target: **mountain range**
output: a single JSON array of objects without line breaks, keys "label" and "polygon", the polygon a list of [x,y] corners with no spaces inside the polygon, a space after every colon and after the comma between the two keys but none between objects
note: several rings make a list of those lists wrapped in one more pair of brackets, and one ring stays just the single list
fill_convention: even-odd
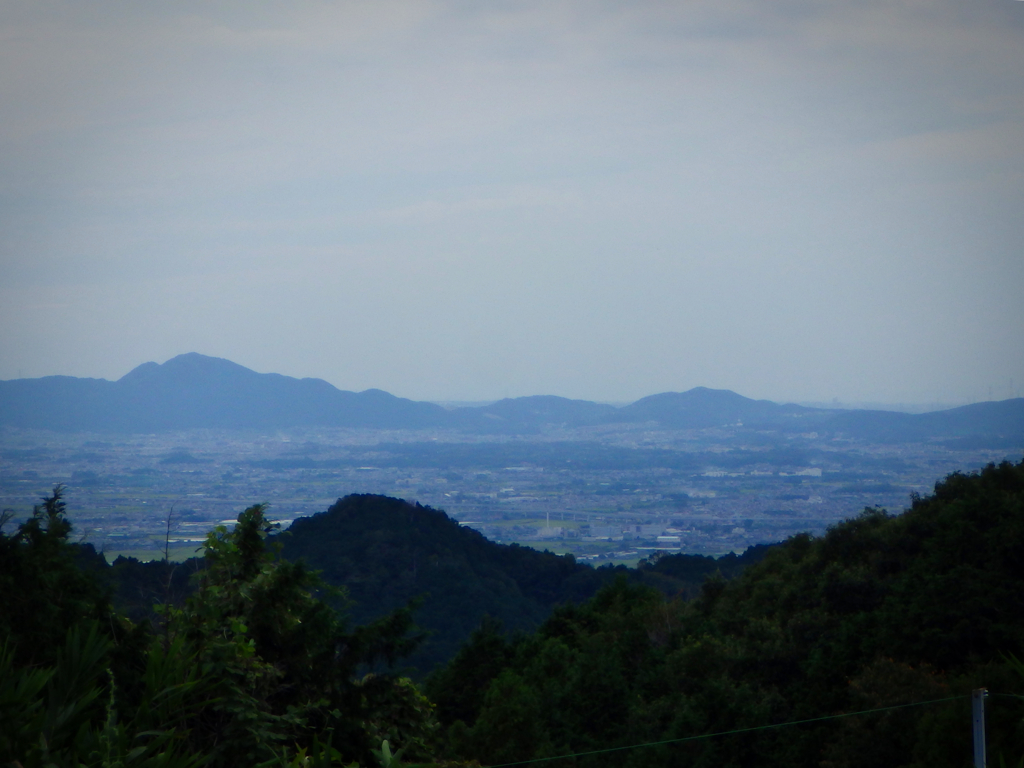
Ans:
[{"label": "mountain range", "polygon": [[725,427],[797,433],[815,432],[878,442],[898,442],[943,439],[996,447],[1013,447],[1024,441],[1024,398],[975,404],[917,415],[890,411],[822,409],[747,398],[731,391],[699,387],[687,391],[654,394],[622,407],[552,396],[535,396],[505,399],[482,407],[445,408],[437,404],[400,398],[378,389],[356,392],[340,390],[324,380],[258,373],[227,360],[188,352],[161,364],[150,362],[139,366],[117,381],[61,376],[0,381],[0,426],[68,431],[145,433],[202,428],[256,430],[298,427],[337,427],[383,429],[447,429],[479,433],[530,434],[552,426],[581,427],[608,424],[649,424],[665,429],[701,429]]}]

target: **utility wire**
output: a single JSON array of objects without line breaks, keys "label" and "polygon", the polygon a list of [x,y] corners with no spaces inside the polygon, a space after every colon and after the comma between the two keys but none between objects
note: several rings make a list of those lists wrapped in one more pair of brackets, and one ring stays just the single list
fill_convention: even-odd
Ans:
[{"label": "utility wire", "polygon": [[781,723],[757,726],[653,742],[574,753],[485,766],[482,768],[507,768],[521,765],[628,750],[646,747],[677,743],[778,728],[874,713],[927,705],[970,698],[970,694],[937,699],[825,716]]}]

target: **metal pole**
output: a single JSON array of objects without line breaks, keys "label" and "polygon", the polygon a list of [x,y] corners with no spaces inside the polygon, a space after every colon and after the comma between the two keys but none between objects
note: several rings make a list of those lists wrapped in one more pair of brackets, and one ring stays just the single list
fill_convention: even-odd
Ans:
[{"label": "metal pole", "polygon": [[989,693],[986,688],[979,688],[972,691],[974,762],[975,768],[986,768],[986,745],[985,722],[985,709],[984,702]]}]

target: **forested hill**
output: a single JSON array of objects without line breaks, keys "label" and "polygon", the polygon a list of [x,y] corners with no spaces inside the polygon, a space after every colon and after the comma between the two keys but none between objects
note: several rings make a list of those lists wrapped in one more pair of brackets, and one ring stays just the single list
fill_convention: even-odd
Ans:
[{"label": "forested hill", "polygon": [[[367,624],[411,603],[417,605],[412,619],[428,636],[403,664],[417,678],[450,661],[486,616],[498,621],[506,634],[535,631],[557,605],[584,602],[618,577],[654,588],[668,597],[695,598],[707,577],[732,578],[763,557],[773,545],[754,545],[741,555],[729,554],[719,558],[679,554],[654,557],[636,569],[610,565],[597,568],[576,562],[572,556],[560,556],[526,547],[493,543],[471,528],[463,527],[440,510],[380,495],[349,495],[320,514],[296,519],[287,531],[272,536],[284,561],[303,561],[333,587],[342,587],[349,597],[343,611],[352,626]],[[190,593],[190,576],[203,568],[203,558],[195,558],[176,566],[157,561],[142,563],[131,558],[119,558],[111,567],[87,545],[79,554],[80,565],[96,573],[114,591],[114,602],[120,611],[138,621],[150,616],[154,602],[179,602]]]},{"label": "forested hill", "polygon": [[533,633],[509,637],[485,620],[451,661],[424,681],[428,702],[413,683],[386,670],[410,650],[410,615],[400,610],[368,626],[354,627],[314,596],[321,584],[301,562],[280,559],[268,540],[273,527],[258,504],[239,514],[237,526],[211,531],[189,600],[162,608],[154,624],[130,622],[109,605],[107,577],[138,572],[139,564],[122,560],[110,568],[85,545],[73,545],[59,486],[14,530],[0,530],[0,765],[99,767],[112,765],[232,768],[239,766],[373,765],[387,762],[384,739],[402,751],[403,764],[456,768],[568,757],[577,768],[639,768],[643,766],[817,766],[821,768],[960,768],[971,763],[971,690],[988,688],[987,740],[991,765],[1020,765],[1024,752],[1024,468],[1024,462],[951,475],[898,517],[873,508],[820,536],[796,535],[729,580],[710,575],[693,600],[671,598],[651,585],[739,565],[740,557],[710,562],[675,555],[632,573],[617,569],[585,570],[566,558],[489,544],[436,511],[386,497],[350,496],[280,539],[296,556],[298,545],[365,601],[400,602],[426,587],[449,592],[429,597],[463,607],[431,618],[440,625],[491,601],[508,600],[522,612],[602,585],[592,599],[558,605]]},{"label": "forested hill", "polygon": [[366,623],[419,598],[421,602],[413,617],[419,626],[431,633],[409,661],[422,673],[450,659],[486,615],[498,620],[509,631],[534,631],[558,604],[583,602],[619,575],[657,588],[667,595],[695,595],[707,575],[719,572],[728,579],[763,556],[768,546],[751,547],[743,556],[730,555],[717,559],[696,555],[671,555],[639,570],[578,564],[571,555],[561,556],[525,547],[493,543],[476,531],[459,525],[442,511],[390,497],[371,495],[352,495],[341,499],[324,513],[298,519],[277,539],[283,544],[282,556],[289,560],[302,559],[332,585],[345,587],[353,604],[348,610],[353,623]]},{"label": "forested hill", "polygon": [[[692,765],[953,768],[971,764],[971,690],[986,686],[990,691],[988,726],[990,765],[1020,765],[1024,751],[1024,664],[1017,660],[1024,654],[1024,464],[1003,464],[972,475],[953,474],[899,517],[875,508],[831,528],[824,537],[795,536],[730,582],[709,580],[696,600],[677,603],[623,580],[584,605],[558,609],[535,635],[509,644],[484,626],[450,666],[429,681],[427,689],[449,729],[449,750],[491,765],[642,744],[657,745],[577,759],[580,766]],[[829,719],[834,715],[877,709],[877,714]],[[744,729],[748,732],[704,739],[691,737]],[[760,728],[798,721],[799,726]]]}]

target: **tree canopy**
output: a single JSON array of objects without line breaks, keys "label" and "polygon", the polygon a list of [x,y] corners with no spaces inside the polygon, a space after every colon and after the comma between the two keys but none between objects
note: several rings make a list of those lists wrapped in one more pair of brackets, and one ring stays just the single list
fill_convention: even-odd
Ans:
[{"label": "tree canopy", "polygon": [[280,560],[267,539],[274,527],[261,504],[242,511],[233,530],[220,525],[208,535],[195,589],[182,605],[162,604],[156,627],[115,615],[97,577],[77,565],[78,553],[67,539],[71,530],[58,486],[12,536],[0,531],[0,587],[13,599],[3,601],[0,616],[5,639],[0,647],[0,763],[33,768],[47,766],[224,766],[289,765],[313,754],[326,762],[371,765],[384,739],[413,759],[429,759],[436,729],[432,705],[409,683],[386,670],[416,644],[409,610],[399,610],[371,624],[353,629],[323,597],[339,600],[344,596],[328,589],[302,564]]},{"label": "tree canopy", "polygon": [[503,763],[658,742],[950,697],[940,704],[571,759],[576,766],[706,765],[961,766],[971,755],[969,691],[982,686],[993,690],[989,726],[992,753],[1014,762],[1024,753],[1019,656],[1024,640],[1024,465],[1005,463],[971,475],[953,474],[937,485],[933,496],[913,499],[912,508],[898,517],[876,508],[834,526],[822,537],[795,536],[732,581],[709,577],[696,600],[667,599],[650,588],[620,579],[583,605],[559,607],[535,634],[508,641],[484,625],[454,660],[425,686],[446,728],[450,754]]},{"label": "tree canopy", "polygon": [[[635,572],[608,570],[595,596],[554,606],[535,631],[508,632],[499,617],[485,617],[450,661],[432,673],[421,688],[392,670],[421,640],[410,603],[357,627],[346,620],[347,593],[325,585],[303,560],[284,560],[263,504],[243,510],[234,527],[211,530],[188,597],[162,603],[150,619],[131,620],[110,607],[112,590],[93,551],[67,542],[71,530],[58,486],[15,531],[0,531],[0,613],[0,764],[27,768],[249,766],[493,765],[552,758],[551,766],[821,766],[825,768],[962,766],[971,755],[970,691],[985,686],[991,693],[988,736],[992,760],[1018,764],[1024,749],[1024,488],[1023,463],[991,465],[976,474],[953,473],[899,516],[874,508],[830,528],[822,538],[802,534],[743,560],[661,559]],[[371,564],[391,561],[399,580],[395,601],[414,595],[418,574],[450,567],[414,548],[451,522],[393,499],[375,557],[340,564],[350,577],[389,583]],[[539,570],[521,566],[533,555],[479,546],[477,569],[524,595],[564,594],[578,567],[566,558],[545,557]],[[699,572],[705,581],[697,592],[661,589],[682,574],[689,579]],[[342,525],[361,519],[341,506]],[[482,560],[497,551],[490,572]],[[401,539],[401,521],[413,532]]]}]

